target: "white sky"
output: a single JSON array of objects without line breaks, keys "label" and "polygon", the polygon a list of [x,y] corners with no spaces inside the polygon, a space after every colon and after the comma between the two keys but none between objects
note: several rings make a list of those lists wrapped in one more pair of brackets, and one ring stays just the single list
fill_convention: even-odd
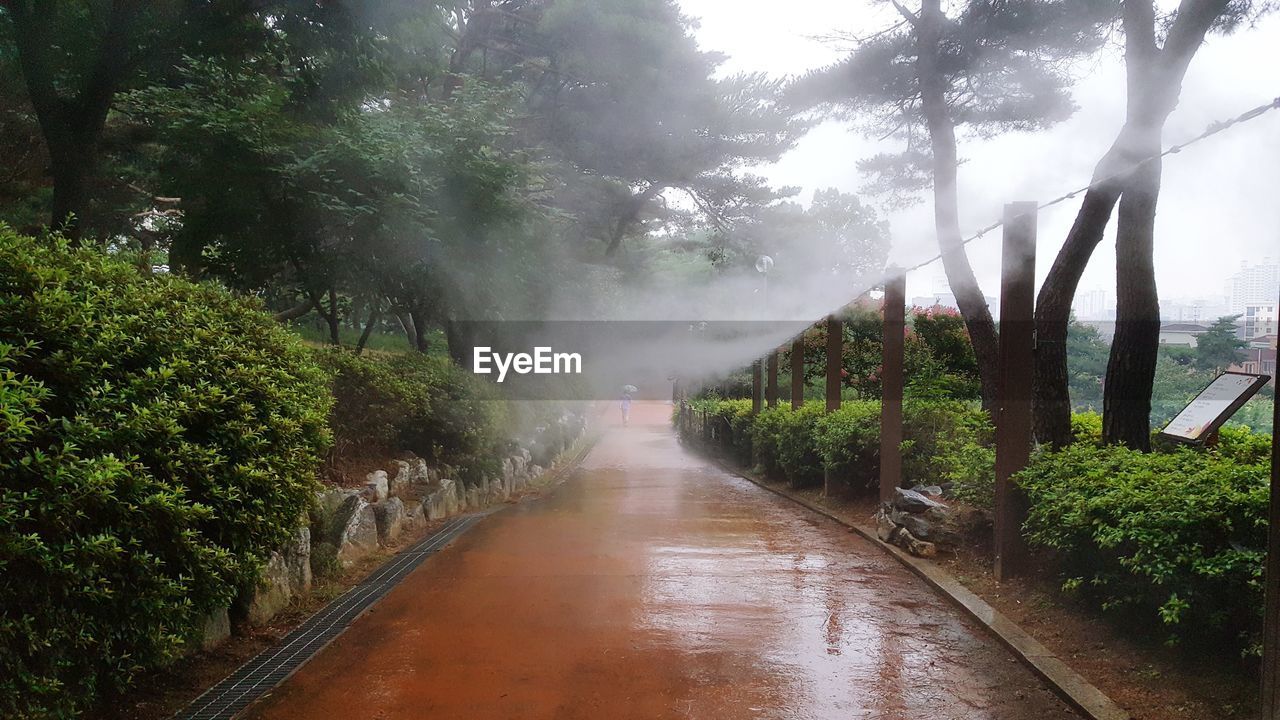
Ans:
[{"label": "white sky", "polygon": [[[1179,298],[1222,295],[1224,280],[1246,262],[1280,255],[1280,111],[1273,111],[1166,159],[1156,232],[1156,268],[1162,303]],[[1045,200],[1087,184],[1093,166],[1115,137],[1124,115],[1123,60],[1113,51],[1091,62],[1074,93],[1080,109],[1074,118],[1044,133],[1008,135],[988,141],[961,140],[961,218],[966,234],[999,218],[1003,203],[1015,200]],[[794,75],[839,59],[844,52],[811,37],[837,31],[869,32],[891,25],[897,17],[889,6],[849,0],[793,0],[782,10],[776,2],[761,0],[678,0],[686,14],[700,21],[696,35],[702,48],[727,53],[726,72],[763,71],[776,76]],[[1196,56],[1185,82],[1180,104],[1165,127],[1165,146],[1199,134],[1212,121],[1228,118],[1280,95],[1280,15],[1226,37],[1212,37]],[[814,129],[778,164],[760,170],[776,184],[800,186],[805,203],[814,190],[829,187],[855,192],[862,183],[855,162],[873,153],[876,144],[839,123],[828,123]],[[888,215],[893,234],[892,262],[907,266],[936,253],[930,202]],[[1037,269],[1043,279],[1079,206],[1077,199],[1040,213]],[[999,232],[970,244],[970,258],[986,295],[997,295],[999,275]],[[1114,217],[1107,241],[1097,249],[1079,289],[1106,288],[1110,303],[1114,303]],[[911,274],[907,297],[931,293],[937,264]]]}]

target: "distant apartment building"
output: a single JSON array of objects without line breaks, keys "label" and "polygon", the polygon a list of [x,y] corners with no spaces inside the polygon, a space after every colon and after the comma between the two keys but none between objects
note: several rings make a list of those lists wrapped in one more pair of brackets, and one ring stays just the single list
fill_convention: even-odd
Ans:
[{"label": "distant apartment building", "polygon": [[1241,270],[1229,278],[1225,286],[1229,309],[1232,314],[1243,314],[1247,306],[1253,304],[1274,304],[1280,296],[1280,262],[1265,257],[1262,262],[1254,265],[1242,264]]},{"label": "distant apartment building", "polygon": [[1077,318],[1083,320],[1101,320],[1114,318],[1114,311],[1107,305],[1107,290],[1099,288],[1087,290],[1082,290],[1077,292],[1072,304],[1073,310]]},{"label": "distant apartment building", "polygon": [[1211,324],[1219,318],[1233,314],[1225,297],[1213,298],[1174,298],[1166,301],[1162,298],[1160,304],[1161,320],[1167,322],[1172,322],[1206,324]]},{"label": "distant apartment building", "polygon": [[1255,303],[1248,303],[1243,307],[1242,328],[1242,338],[1247,341],[1260,337],[1276,335],[1280,329],[1278,325],[1278,317],[1280,317],[1280,304],[1274,299],[1270,301]]}]

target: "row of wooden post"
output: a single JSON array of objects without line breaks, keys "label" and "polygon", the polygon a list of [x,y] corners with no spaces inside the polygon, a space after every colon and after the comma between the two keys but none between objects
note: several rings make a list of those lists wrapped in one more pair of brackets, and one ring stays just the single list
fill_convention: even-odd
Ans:
[{"label": "row of wooden post", "polygon": [[[996,467],[994,521],[994,576],[1000,581],[1024,572],[1029,554],[1021,530],[1027,514],[1027,502],[1012,477],[1028,463],[1033,444],[1032,395],[1035,349],[1034,315],[1037,206],[1035,202],[1008,203],[1004,208],[999,333],[999,359],[994,420],[996,431]],[[905,273],[891,272],[884,285],[883,349],[879,494],[882,500],[890,500],[901,481],[902,464],[905,312]],[[1265,596],[1262,671],[1262,720],[1280,720],[1280,399],[1275,403],[1270,490],[1268,545],[1265,566]],[[840,318],[833,316],[826,319],[826,409],[830,412],[840,408],[843,327]],[[804,347],[802,334],[791,342],[791,403],[793,410],[803,404]],[[771,408],[777,404],[778,356],[776,350],[767,356],[767,384],[762,395]],[[753,410],[761,410],[761,362],[753,366]]]}]

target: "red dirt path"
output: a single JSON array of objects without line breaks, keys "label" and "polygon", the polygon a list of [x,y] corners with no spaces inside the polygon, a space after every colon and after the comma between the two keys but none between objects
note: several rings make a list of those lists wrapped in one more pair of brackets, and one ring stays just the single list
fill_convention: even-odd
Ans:
[{"label": "red dirt path", "polygon": [[953,720],[1057,720],[1077,717],[1012,657],[896,562],[844,528],[707,463],[678,444],[669,428],[669,404],[636,402],[630,427],[612,426],[574,474],[547,498],[518,505],[486,519],[417,569],[348,631],[244,716],[262,719],[332,718],[433,719],[587,718],[857,718]]}]

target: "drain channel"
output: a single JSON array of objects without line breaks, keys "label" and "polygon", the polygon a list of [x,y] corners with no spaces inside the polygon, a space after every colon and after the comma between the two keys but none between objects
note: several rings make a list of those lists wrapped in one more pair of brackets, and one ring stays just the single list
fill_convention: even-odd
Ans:
[{"label": "drain channel", "polygon": [[342,633],[357,616],[383,596],[427,557],[442,548],[481,518],[483,514],[454,517],[437,531],[399,553],[364,580],[335,599],[280,640],[276,645],[261,652],[219,683],[208,690],[175,716],[175,720],[227,720],[281,682],[329,642]]}]

